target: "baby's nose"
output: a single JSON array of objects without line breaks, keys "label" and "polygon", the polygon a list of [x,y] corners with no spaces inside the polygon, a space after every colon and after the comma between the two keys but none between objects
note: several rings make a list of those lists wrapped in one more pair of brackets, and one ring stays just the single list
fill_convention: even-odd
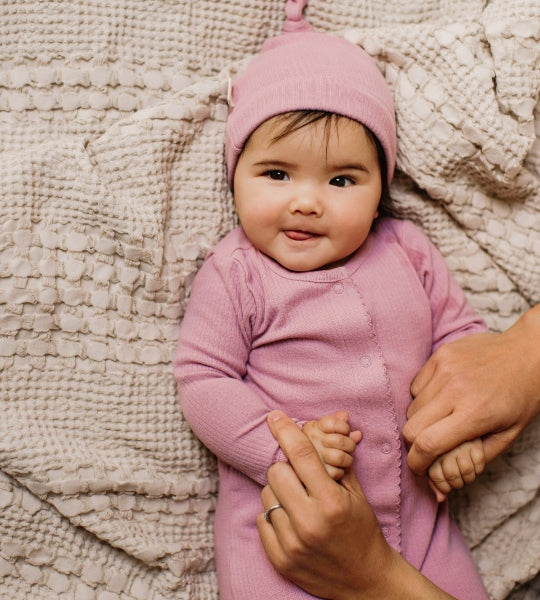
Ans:
[{"label": "baby's nose", "polygon": [[318,190],[313,186],[303,186],[295,190],[292,197],[289,205],[289,209],[292,214],[297,212],[306,215],[314,215],[319,216],[322,214],[323,206],[321,197]]}]

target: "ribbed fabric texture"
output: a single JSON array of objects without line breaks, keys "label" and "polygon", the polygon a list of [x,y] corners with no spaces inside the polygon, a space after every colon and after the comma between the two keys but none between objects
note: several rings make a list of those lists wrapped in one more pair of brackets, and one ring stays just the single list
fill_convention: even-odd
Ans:
[{"label": "ribbed fabric texture", "polygon": [[253,131],[270,117],[286,112],[304,109],[322,110],[346,116],[361,123],[370,129],[381,142],[387,161],[387,180],[391,181],[395,164],[396,148],[396,129],[393,100],[389,87],[373,59],[361,48],[343,39],[306,30],[298,32],[284,33],[265,42],[259,55],[251,61],[240,77],[233,83],[231,109],[227,124],[226,151],[229,184],[232,184],[236,162],[245,142]]}]

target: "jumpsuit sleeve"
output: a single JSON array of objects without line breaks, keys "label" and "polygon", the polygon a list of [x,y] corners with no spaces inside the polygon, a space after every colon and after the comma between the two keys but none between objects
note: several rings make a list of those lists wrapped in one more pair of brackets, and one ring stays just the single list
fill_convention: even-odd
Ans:
[{"label": "jumpsuit sleeve", "polygon": [[271,409],[266,400],[245,382],[252,338],[251,328],[257,307],[249,285],[249,275],[245,267],[233,260],[218,260],[214,255],[210,255],[195,278],[187,308],[182,322],[174,367],[174,371],[178,386],[180,404],[185,418],[199,439],[220,459],[262,485],[267,483],[267,470],[272,463],[285,458],[266,423],[266,416]]},{"label": "jumpsuit sleeve", "polygon": [[464,292],[452,275],[443,257],[431,241],[409,221],[399,221],[399,237],[406,241],[407,251],[425,290],[430,303],[432,318],[433,337],[432,352],[440,346],[455,340],[468,334],[486,332],[487,326],[483,319],[475,313]]}]

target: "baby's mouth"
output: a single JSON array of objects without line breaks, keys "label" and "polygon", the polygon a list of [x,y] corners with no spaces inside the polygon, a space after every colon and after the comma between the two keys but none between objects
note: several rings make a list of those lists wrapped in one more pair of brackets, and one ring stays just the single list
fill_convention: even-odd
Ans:
[{"label": "baby's mouth", "polygon": [[292,240],[297,241],[303,241],[314,238],[319,237],[319,234],[311,232],[299,230],[285,230],[284,232],[287,237]]}]

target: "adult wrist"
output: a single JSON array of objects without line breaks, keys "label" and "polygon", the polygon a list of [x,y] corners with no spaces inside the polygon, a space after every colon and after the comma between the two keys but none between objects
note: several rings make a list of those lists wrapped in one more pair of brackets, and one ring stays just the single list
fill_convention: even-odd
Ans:
[{"label": "adult wrist", "polygon": [[409,563],[395,550],[391,548],[391,560],[385,566],[373,587],[369,590],[364,588],[360,590],[348,590],[341,594],[335,596],[332,600],[379,600],[383,599],[388,600],[457,600],[443,591],[425,577]]},{"label": "adult wrist", "polygon": [[388,577],[383,577],[383,588],[375,592],[369,599],[378,600],[382,598],[386,600],[454,600],[456,599],[440,589],[423,575],[409,563],[396,551],[392,549],[392,562]]},{"label": "adult wrist", "polygon": [[540,304],[527,311],[512,327],[501,334],[515,344],[517,357],[520,362],[520,385],[529,399],[536,404],[537,412],[540,410],[540,354],[538,351],[538,346],[540,339]]}]

